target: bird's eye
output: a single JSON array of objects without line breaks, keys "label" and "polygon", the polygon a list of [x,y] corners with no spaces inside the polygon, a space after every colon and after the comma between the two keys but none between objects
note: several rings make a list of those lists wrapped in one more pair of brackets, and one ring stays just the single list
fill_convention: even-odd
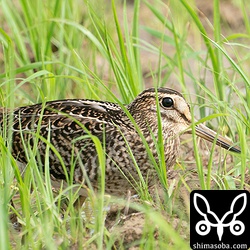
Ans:
[{"label": "bird's eye", "polygon": [[173,99],[169,97],[166,97],[162,99],[162,103],[163,107],[167,107],[168,108],[173,106],[174,104],[174,103]]}]

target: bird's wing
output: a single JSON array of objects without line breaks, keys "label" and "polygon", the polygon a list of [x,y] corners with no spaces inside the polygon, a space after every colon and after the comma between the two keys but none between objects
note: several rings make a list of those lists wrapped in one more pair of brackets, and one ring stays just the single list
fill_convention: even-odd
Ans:
[{"label": "bird's wing", "polygon": [[123,110],[117,105],[113,103],[88,100],[80,100],[74,99],[72,100],[63,100],[47,102],[45,105],[39,104],[18,108],[14,112],[14,118],[12,127],[14,131],[30,132],[39,129],[45,133],[45,135],[47,130],[54,131],[59,130],[73,137],[77,134],[83,134],[84,128],[92,134],[97,136],[103,133],[103,126],[108,130],[117,129],[117,126],[125,126],[124,122],[127,122],[128,129],[132,127]]},{"label": "bird's wing", "polygon": [[[70,100],[65,100],[53,101],[42,104],[32,105],[15,109],[12,113],[12,122],[7,122],[7,126],[11,125],[13,132],[13,155],[22,162],[26,162],[26,155],[24,147],[24,143],[33,146],[34,133],[38,132],[39,136],[49,140],[51,144],[55,147],[62,156],[65,164],[70,164],[73,147],[76,155],[78,151],[89,155],[92,150],[95,155],[94,148],[92,139],[87,136],[89,134],[96,136],[103,141],[105,131],[105,141],[112,139],[113,131],[117,132],[121,128],[132,129],[132,124],[122,109],[117,104],[106,102],[101,102],[89,100],[82,100],[72,99]],[[52,151],[50,155],[51,168],[51,173],[63,179],[63,170],[57,166],[60,164]],[[10,112],[6,112],[6,110],[2,110],[3,112],[0,111],[0,127],[4,127],[4,123],[10,116]],[[46,144],[40,139],[38,147],[40,153],[40,157],[43,158],[45,154]],[[82,161],[88,161],[87,156]]]}]

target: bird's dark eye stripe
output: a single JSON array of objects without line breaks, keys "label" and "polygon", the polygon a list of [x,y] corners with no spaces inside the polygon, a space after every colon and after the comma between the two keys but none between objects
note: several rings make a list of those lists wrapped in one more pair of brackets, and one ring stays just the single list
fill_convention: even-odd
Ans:
[{"label": "bird's dark eye stripe", "polygon": [[171,107],[175,104],[174,103],[173,99],[169,97],[166,97],[162,99],[162,106],[165,107]]}]

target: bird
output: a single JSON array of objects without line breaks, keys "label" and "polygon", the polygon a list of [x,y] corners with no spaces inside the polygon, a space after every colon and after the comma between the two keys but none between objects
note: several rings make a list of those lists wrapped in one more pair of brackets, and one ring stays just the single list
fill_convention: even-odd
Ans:
[{"label": "bird", "polygon": [[[190,106],[178,91],[168,88],[149,88],[141,92],[129,105],[122,105],[110,102],[85,99],[72,99],[58,100],[16,108],[12,111],[5,108],[0,108],[0,127],[3,132],[5,126],[11,129],[12,143],[12,155],[19,162],[28,164],[27,148],[37,148],[37,161],[44,171],[46,156],[49,160],[49,169],[51,178],[59,182],[67,179],[67,175],[71,177],[74,183],[81,183],[84,189],[91,187],[98,191],[101,173],[99,157],[95,142],[97,138],[102,145],[105,155],[105,193],[118,196],[126,194],[128,190],[134,190],[140,179],[140,175],[146,180],[149,186],[157,177],[157,172],[152,161],[155,159],[156,164],[159,164],[159,149],[156,142],[162,137],[163,138],[165,166],[166,170],[171,170],[175,164],[180,150],[180,133],[191,131],[192,118]],[[240,148],[232,144],[231,140],[219,135],[215,132],[202,124],[197,124],[195,130],[197,135],[230,151],[240,153]]]}]

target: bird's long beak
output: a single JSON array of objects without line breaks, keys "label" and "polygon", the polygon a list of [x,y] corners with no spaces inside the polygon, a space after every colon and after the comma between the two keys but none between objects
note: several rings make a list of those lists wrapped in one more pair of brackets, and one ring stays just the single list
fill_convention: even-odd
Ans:
[{"label": "bird's long beak", "polygon": [[232,141],[231,141],[225,137],[219,135],[214,131],[210,129],[204,125],[202,124],[198,124],[200,125],[196,125],[195,130],[197,135],[202,138],[210,142],[214,142],[216,139],[216,145],[220,146],[230,151],[234,152],[241,153],[241,151],[239,147],[231,145],[233,144]]}]

